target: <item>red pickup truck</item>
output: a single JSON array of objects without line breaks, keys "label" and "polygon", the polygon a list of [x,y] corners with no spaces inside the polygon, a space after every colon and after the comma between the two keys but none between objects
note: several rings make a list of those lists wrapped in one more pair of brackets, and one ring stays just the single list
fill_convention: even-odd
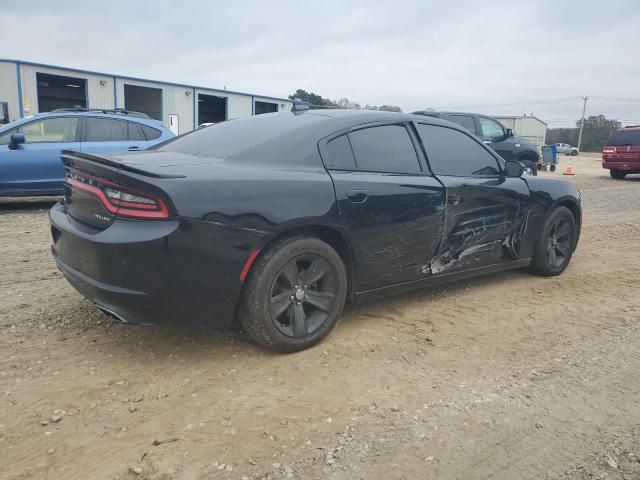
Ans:
[{"label": "red pickup truck", "polygon": [[602,151],[602,167],[610,170],[611,177],[617,179],[623,179],[628,174],[640,173],[640,125],[621,128],[612,133]]}]

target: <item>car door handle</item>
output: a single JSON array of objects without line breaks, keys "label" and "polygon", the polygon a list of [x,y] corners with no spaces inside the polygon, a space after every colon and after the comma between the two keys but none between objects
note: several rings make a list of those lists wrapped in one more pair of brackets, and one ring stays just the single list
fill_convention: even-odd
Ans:
[{"label": "car door handle", "polygon": [[367,200],[368,196],[367,192],[364,190],[354,189],[347,191],[347,197],[351,203],[363,203]]},{"label": "car door handle", "polygon": [[128,149],[128,151],[139,151],[140,149],[140,147],[138,146],[130,146]]}]

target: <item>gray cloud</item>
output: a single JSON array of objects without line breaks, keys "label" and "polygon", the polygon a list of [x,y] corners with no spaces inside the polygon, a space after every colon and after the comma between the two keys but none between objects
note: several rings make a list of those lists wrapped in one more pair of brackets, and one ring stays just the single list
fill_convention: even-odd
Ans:
[{"label": "gray cloud", "polygon": [[[83,1],[25,1],[4,5],[0,56],[142,77],[285,96],[300,87],[331,98],[346,97],[364,104],[392,103],[407,109],[434,107],[463,107],[556,99],[563,101],[473,108],[477,111],[499,114],[533,113],[556,125],[572,124],[581,114],[581,95],[608,97],[640,97],[637,86],[640,69],[640,4],[636,0],[599,2],[570,1],[442,2],[406,1],[370,2],[319,1],[233,2],[188,1],[114,1],[102,3]],[[588,112],[640,123],[640,103],[595,99],[589,102]]]}]

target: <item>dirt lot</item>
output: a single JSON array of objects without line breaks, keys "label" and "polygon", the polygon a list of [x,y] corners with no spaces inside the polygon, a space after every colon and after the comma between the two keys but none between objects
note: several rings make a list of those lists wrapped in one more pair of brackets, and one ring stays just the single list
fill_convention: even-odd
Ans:
[{"label": "dirt lot", "polygon": [[64,282],[50,256],[46,210],[52,202],[1,200],[0,208],[0,479],[227,479],[257,478],[414,479],[419,478],[458,479],[640,479],[640,176],[622,181],[611,180],[596,158],[571,159],[584,195],[584,231],[569,269],[560,278],[539,278],[517,271],[403,295],[347,311],[334,333],[317,348],[294,355],[274,355],[255,346],[239,333],[208,334],[114,324]]}]

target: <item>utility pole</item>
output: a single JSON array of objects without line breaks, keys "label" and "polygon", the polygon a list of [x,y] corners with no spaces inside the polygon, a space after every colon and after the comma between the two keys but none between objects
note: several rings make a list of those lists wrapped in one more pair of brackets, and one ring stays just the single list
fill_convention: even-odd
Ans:
[{"label": "utility pole", "polygon": [[580,151],[582,135],[583,131],[583,127],[585,119],[586,105],[588,97],[584,95],[583,99],[584,103],[583,102],[582,118],[581,118],[579,134],[577,147],[578,151]]}]

